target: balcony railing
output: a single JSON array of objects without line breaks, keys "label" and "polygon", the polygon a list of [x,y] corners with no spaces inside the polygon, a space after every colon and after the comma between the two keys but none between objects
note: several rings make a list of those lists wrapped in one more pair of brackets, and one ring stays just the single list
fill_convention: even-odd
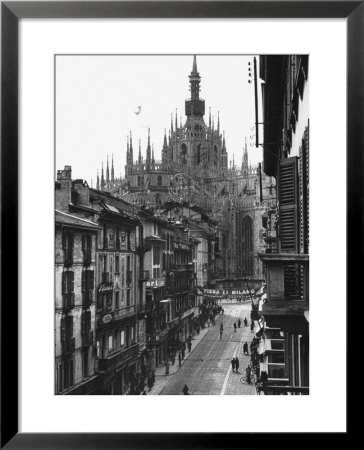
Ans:
[{"label": "balcony railing", "polygon": [[107,312],[99,317],[99,325],[101,325],[109,323],[129,317],[135,314],[135,307],[133,304],[132,306],[128,306],[118,310],[114,311]]},{"label": "balcony railing", "polygon": [[87,291],[83,292],[82,297],[83,302],[83,306],[86,307],[90,306],[94,301],[94,290],[85,290]]},{"label": "balcony railing", "polygon": [[150,271],[148,270],[141,270],[139,274],[139,281],[148,281],[150,278]]},{"label": "balcony railing", "polygon": [[128,360],[134,358],[138,357],[139,344],[134,344],[128,348],[120,350],[114,353],[110,354],[107,358],[99,359],[99,370],[106,371],[114,369]]},{"label": "balcony railing", "polygon": [[67,354],[71,353],[75,351],[75,339],[74,337],[67,340],[63,341],[62,342],[62,352],[63,354]]},{"label": "balcony railing", "polygon": [[87,347],[93,344],[94,338],[94,334],[92,330],[82,334],[82,345],[85,347]]},{"label": "balcony railing", "polygon": [[75,299],[75,294],[73,293],[69,293],[67,294],[63,294],[63,309],[66,310],[72,309],[74,307]]}]

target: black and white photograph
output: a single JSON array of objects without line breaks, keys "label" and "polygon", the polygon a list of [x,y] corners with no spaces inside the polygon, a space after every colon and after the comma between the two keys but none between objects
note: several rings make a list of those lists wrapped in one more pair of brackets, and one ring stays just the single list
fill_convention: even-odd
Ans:
[{"label": "black and white photograph", "polygon": [[54,395],[309,395],[309,97],[309,56],[305,54],[58,54],[54,56],[55,230],[54,313]]}]

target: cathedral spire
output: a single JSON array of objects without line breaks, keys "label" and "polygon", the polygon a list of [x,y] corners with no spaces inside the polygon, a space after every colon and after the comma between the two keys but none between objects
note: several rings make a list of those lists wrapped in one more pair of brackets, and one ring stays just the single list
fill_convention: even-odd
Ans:
[{"label": "cathedral spire", "polygon": [[112,158],[111,173],[111,182],[114,183],[114,164],[113,159],[113,155],[112,153]]},{"label": "cathedral spire", "polygon": [[218,116],[217,129],[218,135],[220,132],[220,125],[219,114],[219,110],[218,112]]},{"label": "cathedral spire", "polygon": [[178,127],[177,118],[177,109],[176,107],[175,122],[175,129],[177,132]]},{"label": "cathedral spire", "polygon": [[167,142],[166,129],[164,129],[164,138],[163,145],[163,149],[166,149],[167,147]]},{"label": "cathedral spire", "polygon": [[146,162],[149,163],[150,163],[151,158],[151,154],[150,137],[150,128],[148,128],[148,142],[146,152]]},{"label": "cathedral spire", "polygon": [[199,99],[199,95],[200,87],[199,88],[201,78],[197,70],[197,64],[196,55],[194,55],[192,72],[191,73],[189,77],[190,81],[191,100],[197,100]]},{"label": "cathedral spire", "polygon": [[106,175],[106,181],[108,185],[110,180],[109,173],[109,157],[107,154],[107,160]]},{"label": "cathedral spire", "polygon": [[154,155],[154,144],[152,144],[152,164],[156,163],[155,162]]},{"label": "cathedral spire", "polygon": [[142,160],[141,149],[141,139],[139,139],[139,151],[138,160],[140,164]]},{"label": "cathedral spire", "polygon": [[97,168],[97,178],[96,189],[99,190],[100,190],[100,185],[99,172]]},{"label": "cathedral spire", "polygon": [[173,113],[171,113],[171,132],[173,132]]},{"label": "cathedral spire", "polygon": [[209,107],[209,128],[211,128],[211,107]]},{"label": "cathedral spire", "polygon": [[133,152],[132,137],[132,133],[130,129],[130,152],[129,157],[130,165],[134,164],[133,163]]},{"label": "cathedral spire", "polygon": [[102,161],[101,177],[101,190],[104,190],[105,185],[104,172],[103,167],[103,163]]}]

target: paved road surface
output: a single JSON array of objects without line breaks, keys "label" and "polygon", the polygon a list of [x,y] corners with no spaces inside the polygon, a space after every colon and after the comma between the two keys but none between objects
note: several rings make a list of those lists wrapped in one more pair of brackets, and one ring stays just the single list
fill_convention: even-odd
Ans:
[{"label": "paved road surface", "polygon": [[[255,386],[241,384],[240,379],[250,361],[250,356],[243,356],[243,345],[245,341],[251,342],[253,335],[250,329],[250,302],[240,304],[222,304],[225,310],[224,315],[217,316],[216,325],[210,327],[206,335],[194,349],[182,366],[168,381],[160,395],[180,395],[183,387],[187,383],[190,395],[256,395]],[[232,372],[231,361],[233,356],[238,356],[240,362],[239,374]],[[238,321],[240,316],[242,324],[234,333],[233,323]],[[225,329],[221,340],[219,332],[221,322]],[[246,316],[248,321],[248,326],[244,327],[243,321]]]}]

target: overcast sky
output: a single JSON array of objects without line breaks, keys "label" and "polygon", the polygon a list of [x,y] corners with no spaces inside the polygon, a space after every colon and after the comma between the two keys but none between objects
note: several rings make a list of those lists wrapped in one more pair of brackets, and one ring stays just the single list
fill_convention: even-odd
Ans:
[{"label": "overcast sky", "polygon": [[[184,121],[184,100],[190,97],[188,76],[192,69],[193,55],[120,55],[64,56],[56,56],[56,169],[61,169],[66,165],[72,165],[72,177],[85,179],[95,187],[97,171],[103,161],[105,170],[107,155],[114,157],[115,176],[124,175],[127,135],[131,129],[133,137],[134,160],[137,156],[139,139],[141,139],[142,155],[145,156],[148,127],[151,131],[151,142],[154,146],[155,159],[160,159],[164,130],[170,128],[171,112],[174,120],[176,107],[178,112],[178,124]],[[253,83],[248,84],[248,61],[253,62],[253,56],[233,55],[197,55],[197,65],[201,78],[200,95],[205,101],[205,123],[208,123],[208,114],[210,106],[217,126],[217,116],[220,111],[220,131],[225,130],[226,145],[230,160],[235,159],[235,164],[241,165],[245,137],[247,137],[249,158],[253,165],[262,160],[262,150],[255,147],[254,131],[255,119]],[[136,115],[139,105],[142,113]]]}]

